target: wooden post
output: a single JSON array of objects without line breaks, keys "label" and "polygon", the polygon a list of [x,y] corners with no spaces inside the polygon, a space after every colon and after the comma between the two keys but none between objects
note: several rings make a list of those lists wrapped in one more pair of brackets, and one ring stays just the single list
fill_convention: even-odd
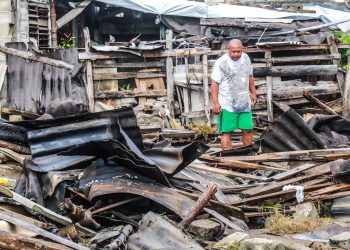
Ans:
[{"label": "wooden post", "polygon": [[[342,114],[344,118],[350,119],[350,71],[349,69],[346,73],[346,76],[344,84],[344,92],[342,98],[343,106],[343,110]],[[350,65],[350,56],[348,56],[348,65]]]},{"label": "wooden post", "polygon": [[50,13],[51,31],[51,43],[52,41],[51,47],[53,48],[57,48],[58,44],[57,39],[57,32],[56,15],[55,4],[55,0],[50,0]]},{"label": "wooden post", "polygon": [[[327,37],[327,42],[330,48],[331,55],[336,55],[340,57],[340,55],[337,46],[335,42],[335,39],[333,35]],[[345,80],[344,75],[341,71],[338,70],[337,75],[337,80],[340,90],[342,97],[344,93],[344,84]],[[334,65],[337,65],[339,68],[341,63],[340,59],[333,59],[335,60],[332,60]]]},{"label": "wooden post", "polygon": [[[273,102],[272,92],[273,84],[273,80],[272,76],[266,76],[267,93],[266,95],[267,103],[267,107],[268,121],[271,122],[273,121],[273,105],[272,100]],[[265,59],[267,59],[271,58],[271,51],[266,51],[265,54]],[[272,63],[268,62],[266,64],[267,67],[271,67]]]},{"label": "wooden post", "polygon": [[[173,69],[173,62],[172,57],[168,56],[166,59],[166,71],[167,91],[167,108],[169,109],[171,118],[172,117],[174,117],[174,88]],[[167,30],[166,31],[166,48],[167,52],[171,52],[173,47],[172,44],[173,35],[173,31],[169,29]]]},{"label": "wooden post", "polygon": [[[184,107],[184,111],[185,113],[189,113],[190,111],[191,91],[189,88],[183,88],[183,95]],[[190,84],[189,67],[188,60],[188,56],[186,56],[184,57],[185,65],[186,83],[187,86],[190,86],[191,82]],[[188,125],[189,123],[189,118],[186,117],[185,120],[185,124]]]},{"label": "wooden post", "polygon": [[[87,89],[88,103],[88,107],[90,112],[94,112],[94,90],[93,81],[92,64],[91,60],[86,60],[86,69],[87,75],[86,73],[87,83]],[[89,53],[90,51],[90,46],[91,44],[89,31],[88,27],[85,27],[83,31],[84,35],[85,43],[85,52]]]},{"label": "wooden post", "polygon": [[210,126],[211,126],[210,105],[209,94],[208,71],[208,57],[207,55],[203,55],[202,57],[203,65],[203,76],[204,102],[205,100],[204,107],[205,113],[207,120],[207,125]]},{"label": "wooden post", "polygon": [[199,198],[194,206],[192,207],[190,211],[183,220],[179,223],[179,227],[181,228],[185,228],[193,222],[197,216],[203,209],[207,204],[216,192],[217,190],[217,186],[214,184],[212,184]]}]

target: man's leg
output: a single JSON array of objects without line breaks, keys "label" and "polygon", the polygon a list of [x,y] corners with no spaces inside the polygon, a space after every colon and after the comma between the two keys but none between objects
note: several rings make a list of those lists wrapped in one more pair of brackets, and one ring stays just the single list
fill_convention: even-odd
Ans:
[{"label": "man's leg", "polygon": [[242,141],[244,146],[247,146],[252,144],[253,142],[253,130],[242,130]]},{"label": "man's leg", "polygon": [[226,133],[222,133],[221,138],[221,144],[222,150],[230,150],[231,148],[231,132],[224,132]]},{"label": "man's leg", "polygon": [[243,112],[239,114],[238,121],[238,129],[239,127],[242,131],[242,141],[244,146],[251,145],[253,142],[253,124],[252,113],[251,111],[249,112]]},{"label": "man's leg", "polygon": [[227,111],[223,109],[221,113],[218,117],[218,128],[221,133],[221,146],[223,150],[227,150],[231,149],[231,135],[232,131],[236,130],[238,125],[237,122],[238,114],[236,113]]}]

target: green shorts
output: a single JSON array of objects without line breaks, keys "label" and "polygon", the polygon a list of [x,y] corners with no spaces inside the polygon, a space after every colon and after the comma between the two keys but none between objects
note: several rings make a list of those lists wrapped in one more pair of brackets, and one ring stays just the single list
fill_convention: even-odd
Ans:
[{"label": "green shorts", "polygon": [[224,109],[223,109],[219,116],[218,117],[218,127],[219,131],[223,133],[227,132],[231,132],[237,129],[248,130],[252,130],[253,128],[252,112],[251,111],[247,112],[230,112]]}]

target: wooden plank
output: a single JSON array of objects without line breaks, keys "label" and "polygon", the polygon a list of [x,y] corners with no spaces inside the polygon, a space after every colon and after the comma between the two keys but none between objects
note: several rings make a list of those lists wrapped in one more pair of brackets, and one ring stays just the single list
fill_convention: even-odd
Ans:
[{"label": "wooden plank", "polygon": [[[197,49],[179,49],[174,52],[164,52],[160,51],[154,52],[149,52],[143,51],[141,54],[131,51],[110,52],[106,53],[79,53],[79,59],[82,60],[112,59],[119,58],[135,58],[139,57],[148,58],[160,58],[175,57],[180,58],[190,56],[198,56],[206,54],[209,56],[216,55],[222,55],[226,53],[226,50],[214,50],[212,51],[208,49],[203,50]],[[293,51],[312,50],[316,50],[329,49],[329,45],[320,44],[322,45],[308,45],[286,46],[282,46],[266,48],[260,47],[258,48],[254,47],[248,48],[244,48],[244,53],[261,53],[267,51]],[[350,48],[350,44],[340,44],[337,49],[346,49]],[[130,55],[125,53],[129,53],[133,52],[134,54]]]},{"label": "wooden plank", "polygon": [[208,161],[223,167],[228,168],[248,169],[249,170],[265,170],[276,171],[280,172],[281,171],[285,171],[285,169],[281,168],[267,166],[258,164],[241,161],[229,160],[223,160],[222,158],[214,157],[207,155],[203,155],[198,158],[201,160]]},{"label": "wooden plank", "polygon": [[[174,118],[174,82],[173,61],[172,57],[168,56],[167,58],[166,56],[166,71],[167,97],[167,107],[170,112],[170,116]],[[166,31],[166,48],[167,52],[171,52],[173,49],[173,31],[169,29],[167,30]]]},{"label": "wooden plank", "polygon": [[334,184],[331,186],[321,189],[312,192],[308,194],[312,195],[310,196],[315,196],[327,194],[336,192],[341,191],[345,191],[350,189],[350,184],[346,183],[341,183],[337,184]]},{"label": "wooden plank", "polygon": [[290,170],[286,171],[282,173],[277,174],[271,177],[272,180],[279,181],[290,177],[302,172],[315,166],[315,164],[313,163],[307,163],[307,164],[300,166]]},{"label": "wooden plank", "polygon": [[157,90],[149,90],[141,91],[137,90],[131,91],[127,91],[107,92],[96,92],[94,97],[96,98],[94,99],[116,99],[132,97],[158,97],[165,96],[167,95],[167,91],[164,89],[161,89]]},{"label": "wooden plank", "polygon": [[327,60],[338,60],[340,59],[340,55],[335,55],[337,54],[331,55],[314,55],[306,56],[308,55],[302,56],[297,56],[283,57],[263,58],[255,58],[252,60],[258,62],[275,63],[281,63],[300,62],[314,61]]},{"label": "wooden plank", "polygon": [[[327,42],[329,46],[331,54],[340,56],[335,40],[335,37],[332,35],[327,37]],[[337,80],[341,94],[343,95],[344,91],[344,87],[345,81],[344,75],[341,71],[337,71]],[[333,60],[333,64],[338,68],[340,67],[341,61],[340,59],[336,59],[338,60]]]},{"label": "wooden plank", "polygon": [[254,196],[261,195],[265,194],[269,192],[274,192],[280,190],[283,186],[295,183],[306,180],[309,180],[324,174],[328,174],[331,172],[330,167],[330,163],[326,163],[312,168],[316,170],[318,170],[314,172],[314,174],[296,177],[294,178],[282,181],[278,181],[270,182],[270,183],[266,185],[261,187],[257,187],[243,191],[242,194],[249,196]]},{"label": "wooden plank", "polygon": [[[90,112],[94,112],[95,107],[94,102],[94,90],[93,79],[92,62],[89,60],[87,60],[86,63],[86,71],[87,87],[88,107]],[[83,29],[85,44],[85,52],[88,53],[89,53],[91,49],[90,48],[91,44],[90,35],[88,27],[86,27]]]},{"label": "wooden plank", "polygon": [[85,8],[93,1],[91,0],[84,0],[84,1],[76,5],[74,9],[71,10],[63,16],[58,20],[57,19],[56,25],[57,23],[57,29],[61,28],[63,26],[68,23],[76,17],[81,13],[82,13]]},{"label": "wooden plank", "polygon": [[0,52],[2,52],[10,54],[23,58],[27,60],[34,61],[42,62],[42,63],[57,67],[64,68],[69,69],[67,70],[72,70],[74,69],[74,65],[66,63],[66,62],[41,56],[38,54],[30,52],[24,51],[19,50],[11,48],[8,48],[4,46],[0,45]]},{"label": "wooden plank", "polygon": [[301,75],[336,75],[338,71],[338,69],[337,65],[289,65],[287,66],[280,66],[262,67],[254,68],[253,71],[254,76],[295,76],[299,77]]},{"label": "wooden plank", "polygon": [[203,63],[203,86],[204,104],[204,108],[206,116],[208,126],[211,126],[210,106],[209,88],[208,77],[208,57],[207,55],[203,55],[202,57]]},{"label": "wooden plank", "polygon": [[350,196],[350,191],[346,191],[342,192],[338,192],[333,194],[327,194],[311,197],[313,198],[307,198],[306,201],[312,200],[313,201],[331,200],[336,199],[338,198]]},{"label": "wooden plank", "polygon": [[321,149],[313,150],[291,151],[283,152],[267,153],[258,155],[250,156],[242,156],[222,157],[222,159],[233,160],[237,160],[251,162],[262,162],[267,161],[265,162],[282,161],[306,161],[310,160],[321,161],[326,161],[330,159],[340,157],[340,158],[344,157],[348,154],[350,154],[350,148],[339,148],[337,149]]},{"label": "wooden plank", "polygon": [[[285,191],[279,191],[266,194],[264,194],[252,197],[229,203],[229,205],[233,206],[237,206],[254,203],[256,202],[263,201],[276,198],[280,198],[283,201],[289,200],[291,195],[295,195],[296,190],[287,190]],[[320,184],[309,186],[302,184],[303,188],[304,186],[304,191],[316,189],[322,187],[331,185],[331,183],[323,183],[325,184]]]},{"label": "wooden plank", "polygon": [[8,249],[12,250],[25,249],[47,250],[71,250],[72,248],[65,246],[61,244],[55,243],[48,241],[40,239],[33,238],[18,234],[6,232],[4,231],[0,231],[0,248],[3,249]]},{"label": "wooden plank", "polygon": [[77,250],[88,250],[89,248],[82,246],[77,244],[72,241],[66,239],[54,234],[42,229],[41,228],[29,223],[10,216],[0,211],[0,219],[4,220],[10,223],[35,233],[59,243]]},{"label": "wooden plank", "polygon": [[115,68],[113,67],[122,68],[158,68],[165,67],[165,62],[161,61],[156,61],[154,62],[142,62],[124,63],[117,63],[112,65],[98,64],[98,62],[94,63],[93,67],[96,68],[111,68],[109,67]]},{"label": "wooden plank", "polygon": [[117,73],[94,73],[93,76],[93,80],[117,80],[134,78],[145,79],[150,78],[165,77],[165,74],[161,73],[154,73],[134,72],[119,72]]},{"label": "wooden plank", "polygon": [[23,117],[32,119],[36,119],[41,116],[40,115],[30,112],[18,110],[4,107],[1,108],[1,113],[5,114],[14,115],[19,115]]},{"label": "wooden plank", "polygon": [[212,173],[222,174],[222,175],[230,177],[236,177],[249,180],[255,180],[264,181],[267,179],[264,177],[247,174],[231,171],[226,170],[218,168],[209,167],[203,164],[192,164],[188,167],[191,168],[196,169]]},{"label": "wooden plank", "polygon": [[[186,82],[187,83],[182,86],[183,88],[183,93],[184,109],[184,113],[186,113],[190,112],[191,102],[191,94],[190,89],[184,88],[190,85],[189,67],[188,61],[188,57],[184,57],[185,65]],[[185,123],[187,126],[189,123],[190,119],[184,117]],[[177,82],[175,80],[174,82],[175,86]]]}]

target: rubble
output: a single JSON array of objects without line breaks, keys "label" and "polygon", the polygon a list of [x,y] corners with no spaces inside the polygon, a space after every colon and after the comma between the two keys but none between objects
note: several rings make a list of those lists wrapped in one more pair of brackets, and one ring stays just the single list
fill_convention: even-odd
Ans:
[{"label": "rubble", "polygon": [[[8,56],[0,57],[0,85],[4,104],[0,112],[0,248],[12,249],[274,249],[349,248],[350,154],[349,73],[344,62],[348,58],[350,45],[341,40],[344,34],[333,27],[348,28],[349,16],[334,20],[333,16],[348,15],[348,10],[333,9],[335,14],[324,14],[326,7],[318,6],[310,11],[307,6],[282,6],[282,11],[262,6],[226,5],[209,6],[205,3],[160,1],[156,2],[89,0],[78,3],[57,0],[56,5],[60,17],[55,21],[55,1],[51,1],[51,9],[43,3],[29,1],[19,7],[19,1],[12,7],[8,0],[0,5],[0,11],[11,25],[0,24],[7,31],[15,20],[16,32],[0,42],[0,51]],[[225,53],[228,41],[233,38],[241,39],[246,53],[251,58],[257,93],[257,104],[254,108],[254,145],[243,147],[239,139],[241,131],[234,131],[232,149],[221,151],[215,118],[210,105],[210,76],[215,58]],[[74,31],[80,50],[68,42],[61,49],[49,47],[57,42],[56,29]],[[320,11],[329,18],[320,19]],[[17,42],[2,44],[4,40]],[[23,31],[17,27],[23,22]],[[65,33],[65,38],[74,39]]]}]

